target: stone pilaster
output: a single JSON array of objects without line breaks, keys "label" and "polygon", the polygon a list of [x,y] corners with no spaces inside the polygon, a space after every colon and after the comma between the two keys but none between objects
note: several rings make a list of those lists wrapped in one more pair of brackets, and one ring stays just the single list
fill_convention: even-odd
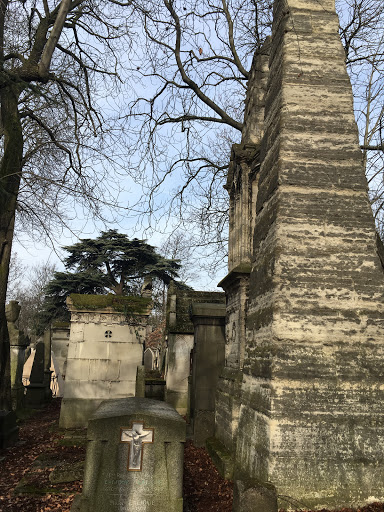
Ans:
[{"label": "stone pilaster", "polygon": [[248,306],[249,280],[253,250],[253,235],[256,219],[256,204],[260,166],[260,143],[264,128],[263,124],[265,99],[269,71],[268,64],[271,43],[269,37],[263,47],[255,55],[250,73],[245,104],[244,126],[241,144],[233,144],[226,186],[230,198],[229,223],[228,275],[217,285],[223,288],[226,294],[226,332],[225,365],[219,379],[217,387],[215,415],[215,438],[209,446],[210,453],[223,476],[232,477],[232,465],[229,461],[234,458],[240,409],[240,392],[245,351],[246,333],[246,318]]}]

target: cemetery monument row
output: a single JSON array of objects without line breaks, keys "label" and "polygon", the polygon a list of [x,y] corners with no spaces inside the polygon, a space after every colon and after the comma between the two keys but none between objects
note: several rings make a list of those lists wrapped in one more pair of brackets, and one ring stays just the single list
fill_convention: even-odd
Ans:
[{"label": "cemetery monument row", "polygon": [[[311,509],[351,507],[373,501],[384,501],[384,291],[383,266],[378,252],[374,223],[368,197],[354,112],[352,92],[338,30],[339,24],[334,0],[274,0],[272,38],[256,56],[248,87],[242,143],[234,146],[227,186],[230,197],[229,275],[220,283],[227,293],[226,350],[225,366],[219,378],[216,406],[215,438],[210,441],[210,450],[222,471],[235,480],[236,507],[262,482],[276,486],[276,492]],[[248,510],[257,510],[257,501]]]}]

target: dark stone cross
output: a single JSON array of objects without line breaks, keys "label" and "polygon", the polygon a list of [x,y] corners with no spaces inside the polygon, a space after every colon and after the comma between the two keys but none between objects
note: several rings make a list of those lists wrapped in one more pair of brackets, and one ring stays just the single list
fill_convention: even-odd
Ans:
[{"label": "dark stone cross", "polygon": [[132,429],[121,428],[120,442],[126,443],[130,443],[128,454],[128,458],[127,471],[142,471],[143,451],[143,444],[153,443],[154,435],[154,428],[144,429],[144,424],[141,422],[132,422]]}]

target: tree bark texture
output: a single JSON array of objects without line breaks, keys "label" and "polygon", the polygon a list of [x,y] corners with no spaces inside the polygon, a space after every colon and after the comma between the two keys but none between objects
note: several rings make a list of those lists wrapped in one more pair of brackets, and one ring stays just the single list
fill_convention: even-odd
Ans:
[{"label": "tree bark texture", "polygon": [[9,338],[5,313],[5,306],[10,257],[14,228],[16,204],[20,184],[23,149],[23,140],[22,129],[18,109],[18,99],[21,92],[20,87],[10,86],[2,89],[0,93],[1,107],[1,119],[4,131],[4,151],[0,166],[0,296],[0,409],[11,410],[10,375],[10,359]]}]

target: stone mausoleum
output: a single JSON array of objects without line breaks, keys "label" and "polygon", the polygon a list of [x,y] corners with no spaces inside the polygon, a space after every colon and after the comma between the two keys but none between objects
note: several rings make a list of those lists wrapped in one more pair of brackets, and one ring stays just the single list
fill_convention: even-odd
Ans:
[{"label": "stone mausoleum", "polygon": [[86,426],[89,418],[103,400],[135,396],[135,389],[137,366],[143,365],[143,351],[144,341],[147,334],[147,322],[151,307],[151,299],[144,297],[124,297],[113,295],[80,295],[72,294],[67,302],[71,315],[70,333],[64,393],[60,417],[60,428],[70,428]]}]

